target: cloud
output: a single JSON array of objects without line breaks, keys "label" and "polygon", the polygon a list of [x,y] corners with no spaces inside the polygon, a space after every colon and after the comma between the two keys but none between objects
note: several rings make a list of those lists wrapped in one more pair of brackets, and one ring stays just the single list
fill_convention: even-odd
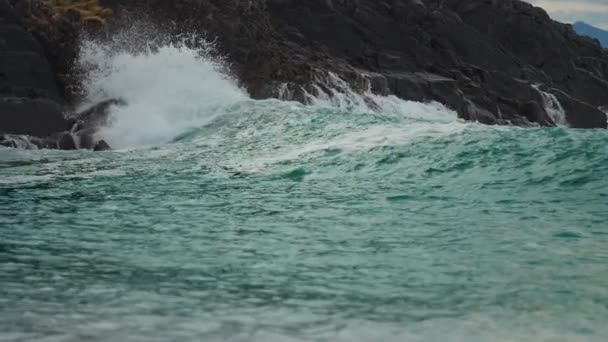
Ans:
[{"label": "cloud", "polygon": [[529,0],[530,3],[543,8],[556,20],[569,23],[580,21],[584,21],[593,25],[607,29],[608,29],[608,0]]}]

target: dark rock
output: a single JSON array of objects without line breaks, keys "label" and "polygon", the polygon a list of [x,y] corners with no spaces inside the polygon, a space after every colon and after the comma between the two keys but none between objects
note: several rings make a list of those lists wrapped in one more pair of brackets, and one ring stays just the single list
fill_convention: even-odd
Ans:
[{"label": "dark rock", "polygon": [[96,130],[108,124],[110,119],[110,110],[112,106],[125,106],[126,102],[121,99],[109,99],[100,102],[81,112],[76,114],[74,117],[78,124],[75,130]]},{"label": "dark rock", "polygon": [[78,149],[78,143],[75,136],[70,132],[62,132],[60,133],[52,136],[51,139],[57,142],[57,148],[63,150],[74,150]]},{"label": "dark rock", "polygon": [[554,126],[555,124],[544,109],[540,105],[538,102],[530,101],[531,102],[524,103],[520,105],[520,112],[525,118],[531,122],[535,122],[540,124],[544,126]]},{"label": "dark rock", "polygon": [[[216,38],[220,52],[228,56],[234,72],[254,98],[289,96],[295,100],[306,100],[299,89],[310,89],[330,72],[336,73],[357,91],[367,90],[354,74],[369,76],[367,84],[377,94],[395,94],[405,99],[442,102],[458,112],[461,117],[493,124],[528,124],[553,125],[544,108],[542,97],[533,89],[532,84],[541,84],[561,90],[577,103],[585,103],[593,107],[608,106],[608,50],[603,50],[593,40],[578,36],[570,26],[552,21],[544,11],[520,0],[360,0],[356,1],[298,0],[205,0],[164,1],[160,0],[132,0],[128,1],[106,1],[118,14],[116,23],[133,17],[129,11],[147,11],[157,26],[169,32],[202,32]],[[594,115],[569,112],[567,118],[577,127],[604,127]],[[567,110],[576,111],[572,105]]]},{"label": "dark rock", "polygon": [[80,92],[80,79],[83,71],[77,68],[76,61],[80,52],[79,33],[79,24],[71,20],[69,15],[61,15],[52,9],[53,3],[40,0],[12,0],[14,7],[14,13],[19,17],[21,25],[25,26],[29,32],[41,46],[44,53],[44,57],[52,67],[53,71],[54,82],[61,98],[67,102],[76,102]]},{"label": "dark rock", "polygon": [[89,130],[82,130],[74,133],[79,142],[78,147],[80,149],[93,149],[97,142],[95,136],[96,131],[91,129],[87,129]]},{"label": "dark rock", "polygon": [[572,128],[607,128],[607,114],[600,109],[576,99],[562,91],[557,89],[549,89],[548,91],[556,96],[566,113],[566,118]]},{"label": "dark rock", "polygon": [[18,17],[14,11],[14,9],[11,4],[8,0],[0,0],[0,25],[19,25],[20,21]]},{"label": "dark rock", "polygon": [[38,41],[22,26],[22,22],[18,17],[16,12],[7,0],[0,0],[0,44],[2,48],[0,52],[0,96],[27,97],[44,97],[61,103],[60,92],[57,86],[57,74],[48,61],[45,50]]},{"label": "dark rock", "polygon": [[111,150],[111,148],[104,140],[100,140],[95,146],[93,149],[95,151],[107,151]]},{"label": "dark rock", "polygon": [[27,135],[4,134],[0,134],[0,146],[12,148],[29,149],[55,149],[68,150],[85,149],[99,151],[111,150],[109,146],[104,140],[95,140],[94,135],[89,132],[79,132],[75,134],[68,131],[57,133],[45,138],[40,138]]},{"label": "dark rock", "polygon": [[0,87],[11,87],[13,93],[26,89],[32,93],[36,93],[41,97],[45,97],[59,100],[58,91],[56,86],[54,74],[46,58],[38,52],[26,51],[4,51],[0,53],[0,72],[3,76],[0,82]]},{"label": "dark rock", "polygon": [[34,37],[22,26],[22,22],[14,9],[7,0],[0,0],[0,57],[0,130],[11,134],[4,137],[3,144],[15,147],[30,148],[53,148],[54,144],[51,139],[47,141],[45,137],[65,130],[68,122],[64,117],[65,107],[60,95],[56,80],[56,74],[47,59],[45,51]]},{"label": "dark rock", "polygon": [[8,97],[0,98],[0,130],[13,134],[21,134],[41,137],[45,137],[57,132],[65,130],[68,124],[63,115],[63,107],[56,102],[48,99],[32,99]]}]

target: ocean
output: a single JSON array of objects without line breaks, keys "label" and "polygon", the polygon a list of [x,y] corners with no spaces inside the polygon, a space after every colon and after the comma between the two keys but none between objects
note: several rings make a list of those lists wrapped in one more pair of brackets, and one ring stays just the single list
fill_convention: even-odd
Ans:
[{"label": "ocean", "polygon": [[120,97],[129,105],[113,109],[112,124],[99,133],[115,150],[107,152],[0,149],[0,341],[606,341],[608,335],[608,132],[604,130],[575,130],[564,126],[556,128],[487,126],[458,119],[455,113],[441,105],[345,91],[338,78],[333,81],[341,91],[311,95],[309,104],[277,100],[252,100],[223,69],[221,63],[202,57],[200,51],[168,45],[142,53],[112,52],[90,43],[81,60],[95,66],[86,84],[87,98],[83,106],[105,98]]}]

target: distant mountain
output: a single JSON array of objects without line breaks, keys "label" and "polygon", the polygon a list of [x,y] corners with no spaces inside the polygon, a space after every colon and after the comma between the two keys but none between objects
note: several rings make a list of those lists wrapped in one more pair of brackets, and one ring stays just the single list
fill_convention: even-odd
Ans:
[{"label": "distant mountain", "polygon": [[595,38],[599,40],[603,47],[608,48],[608,31],[603,30],[583,22],[576,22],[573,26],[575,31],[579,34]]}]

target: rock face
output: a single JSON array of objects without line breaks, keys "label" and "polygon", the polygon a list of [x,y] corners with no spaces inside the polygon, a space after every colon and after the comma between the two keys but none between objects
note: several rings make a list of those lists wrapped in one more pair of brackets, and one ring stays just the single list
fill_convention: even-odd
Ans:
[{"label": "rock face", "polygon": [[82,148],[93,149],[97,143],[94,137],[95,130],[107,119],[107,107],[117,101],[107,101],[82,114],[72,114],[70,104],[76,99],[70,89],[72,85],[77,83],[70,79],[71,70],[78,53],[77,42],[77,28],[75,24],[64,18],[57,16],[39,0],[0,0],[0,146],[20,148],[33,148],[72,149]]},{"label": "rock face", "polygon": [[7,0],[0,0],[0,131],[16,134],[23,134],[44,137],[65,129],[69,126],[63,116],[63,103],[60,97],[54,72],[46,57],[40,44],[23,28],[12,7]]},{"label": "rock face", "polygon": [[585,110],[576,112],[576,106],[570,106],[566,117],[573,128],[606,127],[606,115],[597,108],[608,105],[608,50],[602,49],[596,41],[577,35],[570,25],[553,22],[544,11],[520,0],[360,0],[354,1],[332,0],[174,0],[138,0],[116,1],[106,0],[107,5],[124,14],[125,10],[149,12],[158,25],[167,30],[205,32],[208,36],[217,37],[220,49],[233,64],[233,70],[252,95],[259,98],[285,96],[302,101],[303,90],[314,93],[312,85],[327,86],[320,82],[331,70],[357,90],[365,91],[369,86],[374,93],[394,94],[405,99],[441,102],[457,111],[461,117],[490,124],[525,124],[555,125],[544,108],[543,98],[533,86],[542,86],[557,96],[563,93],[575,102],[584,105]]}]

